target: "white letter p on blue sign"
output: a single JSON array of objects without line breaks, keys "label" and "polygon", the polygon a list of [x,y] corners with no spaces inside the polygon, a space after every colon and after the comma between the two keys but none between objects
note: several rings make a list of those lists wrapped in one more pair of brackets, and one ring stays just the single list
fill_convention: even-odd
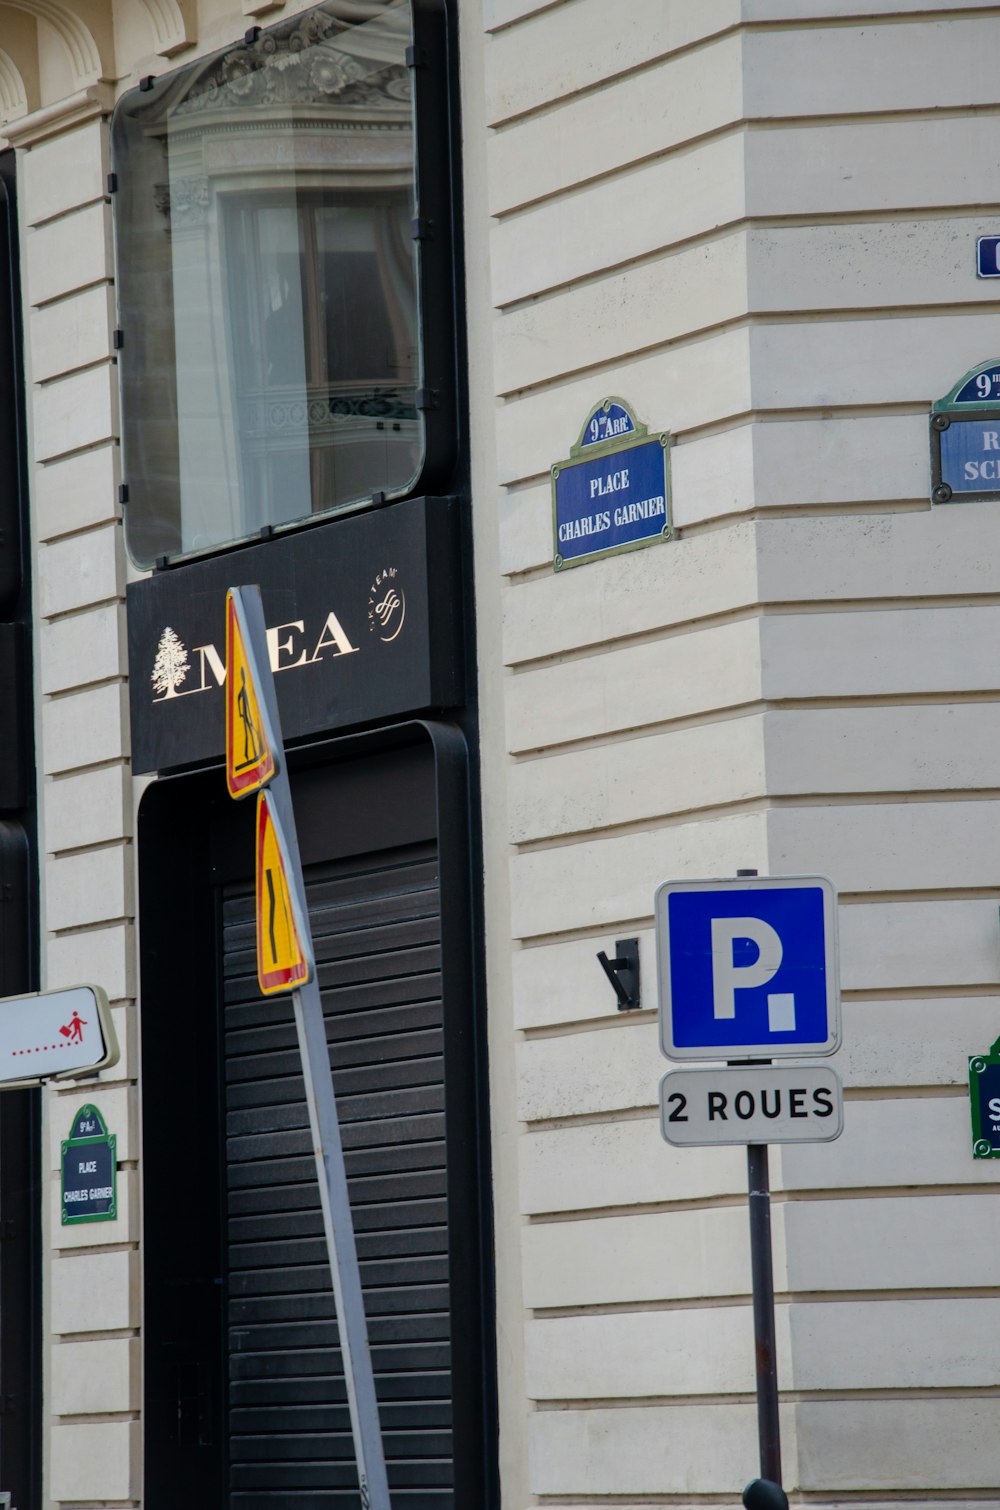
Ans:
[{"label": "white letter p on blue sign", "polygon": [[[777,972],[783,957],[782,940],[768,923],[757,917],[711,918],[712,964],[714,1012],[715,1018],[735,1018],[735,990],[740,987],[746,989],[760,986],[769,982]],[[734,942],[743,939],[751,941],[758,949],[757,959],[750,963],[736,965],[734,958]]]},{"label": "white letter p on blue sign", "polygon": [[[781,939],[772,927],[762,919],[753,917],[713,918],[711,924],[714,1015],[718,1018],[734,1018],[736,1014],[735,992],[737,988],[748,989],[767,984],[780,968],[783,956]],[[771,1032],[786,1033],[795,1030],[795,993],[782,992],[767,994],[768,1025]],[[733,944],[745,939],[757,946],[758,958],[750,963],[735,964]]]}]

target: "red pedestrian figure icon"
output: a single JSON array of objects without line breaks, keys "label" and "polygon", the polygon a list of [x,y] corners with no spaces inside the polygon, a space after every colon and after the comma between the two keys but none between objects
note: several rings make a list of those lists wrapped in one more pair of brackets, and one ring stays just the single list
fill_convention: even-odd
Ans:
[{"label": "red pedestrian figure icon", "polygon": [[59,1032],[71,1042],[78,1043],[82,1042],[82,1028],[87,1024],[75,1010],[68,1025],[60,1026]]}]

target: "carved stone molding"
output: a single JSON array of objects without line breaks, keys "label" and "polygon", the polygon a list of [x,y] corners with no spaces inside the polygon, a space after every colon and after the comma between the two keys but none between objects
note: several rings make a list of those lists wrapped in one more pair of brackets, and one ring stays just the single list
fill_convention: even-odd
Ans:
[{"label": "carved stone molding", "polygon": [[29,109],[25,83],[13,60],[8,53],[0,49],[0,130],[5,123],[26,115]]},{"label": "carved stone molding", "polygon": [[59,0],[4,0],[4,5],[14,10],[22,11],[46,23],[56,33],[68,52],[75,80],[79,86],[85,86],[113,76],[110,58],[103,57],[97,39],[87,23],[68,5]]},{"label": "carved stone molding", "polygon": [[376,112],[405,113],[410,99],[411,83],[408,69],[398,63],[379,66],[379,60],[366,59],[337,45],[337,31],[328,18],[311,14],[283,35],[270,34],[253,47],[233,50],[212,62],[176,109],[176,115],[186,117],[220,108],[313,104],[368,108]]},{"label": "carved stone molding", "polygon": [[95,118],[109,115],[114,105],[114,93],[110,85],[94,84],[54,104],[49,105],[11,122],[4,129],[4,135],[12,147],[23,148],[30,147]]},{"label": "carved stone molding", "polygon": [[152,26],[156,53],[168,57],[197,42],[196,11],[194,0],[136,0],[146,12]]}]

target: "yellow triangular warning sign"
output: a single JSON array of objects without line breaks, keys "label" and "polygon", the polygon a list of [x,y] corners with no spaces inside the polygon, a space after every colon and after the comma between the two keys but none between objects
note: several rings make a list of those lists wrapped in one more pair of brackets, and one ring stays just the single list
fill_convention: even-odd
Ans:
[{"label": "yellow triangular warning sign", "polygon": [[266,792],[261,791],[258,797],[256,859],[256,929],[258,982],[262,993],[271,994],[290,991],[306,983],[312,975],[310,942],[294,902],[289,859],[282,834]]},{"label": "yellow triangular warning sign", "polygon": [[230,795],[235,798],[243,797],[264,786],[273,778],[276,770],[275,758],[269,741],[260,692],[255,682],[252,656],[248,653],[246,628],[237,589],[227,593],[226,632],[226,754],[227,782]]}]

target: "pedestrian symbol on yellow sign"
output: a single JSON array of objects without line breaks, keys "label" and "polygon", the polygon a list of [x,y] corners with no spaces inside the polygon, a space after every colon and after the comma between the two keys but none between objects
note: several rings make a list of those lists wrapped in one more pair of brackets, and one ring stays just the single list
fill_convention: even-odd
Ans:
[{"label": "pedestrian symbol on yellow sign", "polygon": [[295,896],[293,874],[284,839],[275,813],[265,791],[258,795],[257,816],[256,875],[256,928],[258,983],[264,995],[291,991],[306,983],[312,976],[312,965],[308,945],[309,935],[302,922]]},{"label": "pedestrian symbol on yellow sign", "polygon": [[258,689],[258,673],[255,668],[241,601],[231,589],[227,596],[226,623],[226,726],[227,782],[230,795],[235,798],[243,797],[267,785],[276,774],[275,741],[269,737],[268,722],[261,693]]}]

